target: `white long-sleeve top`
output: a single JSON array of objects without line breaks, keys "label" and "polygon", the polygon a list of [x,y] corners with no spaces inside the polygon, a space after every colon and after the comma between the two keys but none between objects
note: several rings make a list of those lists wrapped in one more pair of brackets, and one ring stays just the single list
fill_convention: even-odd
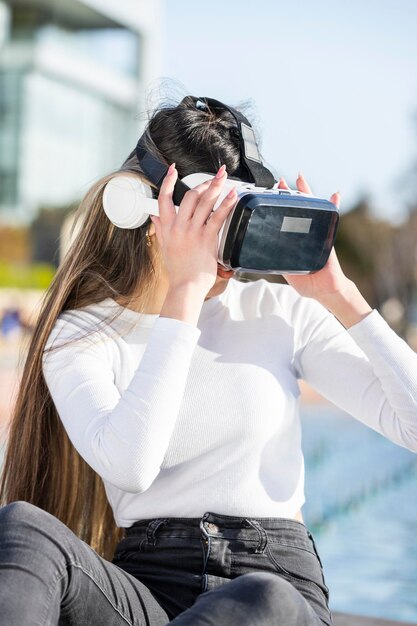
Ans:
[{"label": "white long-sleeve top", "polygon": [[44,377],[57,410],[73,444],[90,466],[102,477],[117,525],[127,528],[137,520],[158,517],[199,517],[207,511],[228,515],[255,517],[294,517],[304,502],[304,466],[301,445],[298,378],[303,378],[331,402],[398,444],[417,452],[417,355],[394,333],[375,310],[348,331],[316,301],[299,296],[291,287],[265,282],[242,283],[232,279],[223,293],[204,302],[197,328],[181,321],[133,312],[111,299],[60,315],[49,338],[43,361]]}]

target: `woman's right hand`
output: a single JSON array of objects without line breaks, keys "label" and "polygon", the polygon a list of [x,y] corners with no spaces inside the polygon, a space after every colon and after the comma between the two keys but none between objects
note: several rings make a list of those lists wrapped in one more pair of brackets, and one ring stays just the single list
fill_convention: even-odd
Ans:
[{"label": "woman's right hand", "polygon": [[173,317],[196,323],[205,297],[214,284],[217,276],[218,244],[218,234],[226,218],[235,204],[237,195],[235,188],[230,192],[215,211],[212,211],[223,189],[227,177],[225,166],[221,167],[214,178],[192,189],[185,194],[177,213],[172,197],[178,174],[174,164],[172,164],[161,186],[159,197],[159,217],[151,217],[161,251],[169,282],[168,293],[160,316]]}]

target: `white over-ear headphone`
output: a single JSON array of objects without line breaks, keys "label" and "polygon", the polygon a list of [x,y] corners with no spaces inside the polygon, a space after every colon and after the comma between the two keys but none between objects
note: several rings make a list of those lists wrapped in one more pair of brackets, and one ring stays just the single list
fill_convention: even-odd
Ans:
[{"label": "white over-ear headphone", "polygon": [[[144,224],[150,215],[159,215],[158,202],[153,196],[151,187],[136,176],[127,174],[115,176],[107,183],[103,195],[103,207],[106,214],[112,223],[120,228],[127,229],[137,228]],[[188,175],[181,181],[191,188],[213,178],[212,174],[197,173]],[[254,184],[233,180],[227,180],[221,194],[214,208],[215,210],[232,187],[247,188],[254,187]]]},{"label": "white over-ear headphone", "polygon": [[146,184],[138,177],[127,174],[116,176],[109,181],[106,186],[103,195],[103,207],[106,214],[112,223],[120,228],[127,229],[134,229],[144,224],[147,220],[150,214],[154,215],[158,215],[158,205],[157,201],[153,199],[152,190],[150,186]]}]

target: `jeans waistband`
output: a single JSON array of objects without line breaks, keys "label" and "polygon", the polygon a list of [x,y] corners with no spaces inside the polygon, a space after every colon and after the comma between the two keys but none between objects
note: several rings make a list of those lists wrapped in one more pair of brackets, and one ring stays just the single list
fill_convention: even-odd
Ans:
[{"label": "jeans waistband", "polygon": [[300,521],[289,518],[265,518],[239,517],[219,514],[207,511],[201,518],[187,518],[175,517],[138,520],[130,527],[125,529],[126,537],[146,535],[148,544],[155,544],[156,536],[172,536],[193,538],[198,537],[215,537],[234,538],[241,537],[257,539],[257,547],[256,551],[263,552],[269,538],[284,541],[290,537],[292,543],[296,542],[311,549],[314,542],[311,534],[305,525]]}]

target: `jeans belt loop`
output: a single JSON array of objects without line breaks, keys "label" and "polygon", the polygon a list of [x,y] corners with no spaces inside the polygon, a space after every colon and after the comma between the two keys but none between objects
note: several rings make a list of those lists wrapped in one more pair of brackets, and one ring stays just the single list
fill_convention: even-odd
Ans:
[{"label": "jeans belt loop", "polygon": [[165,518],[159,518],[153,520],[148,524],[146,532],[148,546],[149,545],[155,546],[156,542],[156,532],[160,526],[168,524],[169,520]]},{"label": "jeans belt loop", "polygon": [[257,547],[252,551],[256,554],[263,554],[267,546],[268,540],[266,531],[257,520],[253,519],[246,518],[246,522],[258,532],[259,536],[259,543]]},{"label": "jeans belt loop", "polygon": [[205,523],[209,516],[209,514],[207,511],[202,517],[200,520],[199,524],[201,532],[205,540],[208,541],[209,535],[209,534],[206,529],[205,524]]}]

